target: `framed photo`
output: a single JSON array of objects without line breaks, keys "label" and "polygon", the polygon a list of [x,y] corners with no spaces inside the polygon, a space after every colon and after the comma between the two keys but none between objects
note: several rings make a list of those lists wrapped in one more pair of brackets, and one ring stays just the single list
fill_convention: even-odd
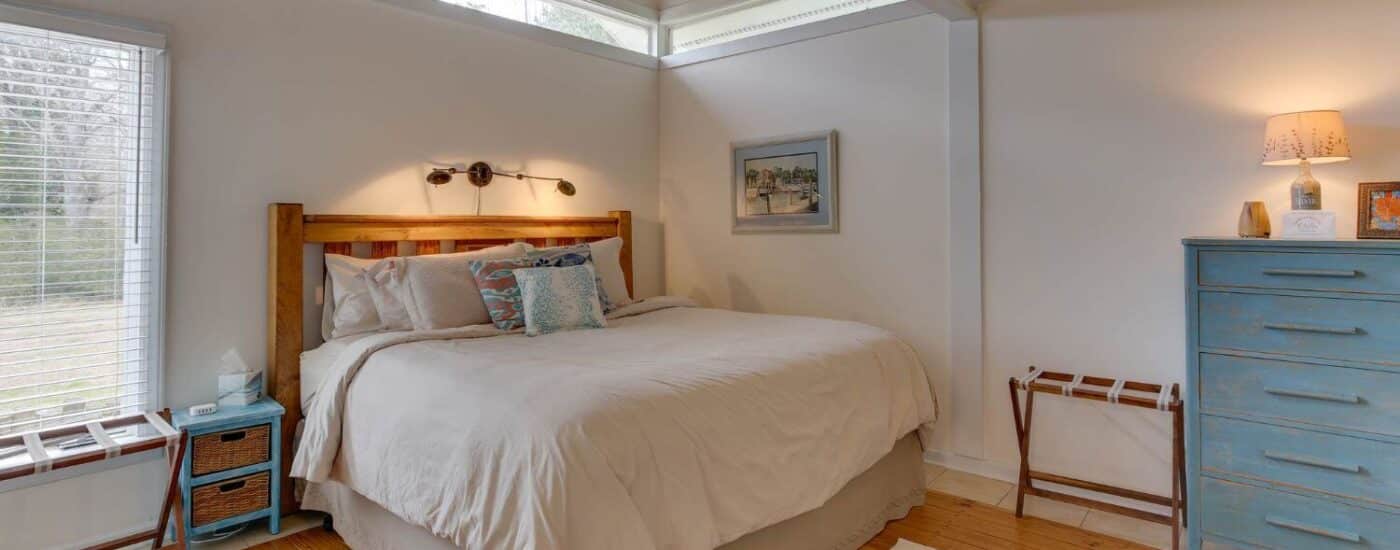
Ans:
[{"label": "framed photo", "polygon": [[824,132],[731,143],[732,175],[732,229],[734,233],[791,232],[838,232],[837,194],[836,131]]},{"label": "framed photo", "polygon": [[1358,210],[1357,239],[1400,239],[1400,182],[1378,182],[1368,183],[1362,182],[1358,188]]}]

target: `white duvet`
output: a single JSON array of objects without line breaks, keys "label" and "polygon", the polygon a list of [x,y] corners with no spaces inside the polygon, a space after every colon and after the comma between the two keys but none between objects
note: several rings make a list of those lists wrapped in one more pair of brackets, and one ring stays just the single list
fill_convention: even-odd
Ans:
[{"label": "white duvet", "polygon": [[293,475],[318,482],[333,477],[401,518],[469,549],[710,549],[819,506],[890,450],[900,437],[935,420],[936,406],[924,371],[913,351],[889,332],[859,323],[684,307],[686,300],[661,298],[630,305],[611,316],[608,329],[559,333],[532,338],[480,326],[452,330],[374,335],[352,343],[326,375],[307,410],[306,428],[293,465]]}]

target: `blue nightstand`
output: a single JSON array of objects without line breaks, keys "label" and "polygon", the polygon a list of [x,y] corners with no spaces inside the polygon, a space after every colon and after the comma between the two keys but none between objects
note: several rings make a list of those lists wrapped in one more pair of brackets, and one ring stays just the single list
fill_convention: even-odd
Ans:
[{"label": "blue nightstand", "polygon": [[184,505],[182,522],[191,537],[266,517],[272,534],[280,531],[280,438],[283,407],[271,399],[265,398],[248,406],[220,408],[215,414],[191,417],[184,409],[173,413],[173,425],[190,433],[189,450],[185,455],[179,477]]}]

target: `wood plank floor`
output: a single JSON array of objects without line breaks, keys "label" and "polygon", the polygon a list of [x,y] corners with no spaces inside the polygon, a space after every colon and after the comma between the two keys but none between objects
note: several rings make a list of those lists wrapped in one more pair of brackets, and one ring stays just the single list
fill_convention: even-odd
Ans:
[{"label": "wood plank floor", "polygon": [[[963,498],[936,492],[928,492],[923,506],[914,508],[906,518],[889,523],[884,530],[864,546],[861,550],[889,550],[901,538],[941,550],[1073,550],[1080,549],[1113,550],[1122,549],[1141,550],[1149,547],[1069,526],[1031,517],[1017,519],[1011,512]],[[337,535],[317,527],[252,547],[258,550],[338,550],[348,548]]]}]

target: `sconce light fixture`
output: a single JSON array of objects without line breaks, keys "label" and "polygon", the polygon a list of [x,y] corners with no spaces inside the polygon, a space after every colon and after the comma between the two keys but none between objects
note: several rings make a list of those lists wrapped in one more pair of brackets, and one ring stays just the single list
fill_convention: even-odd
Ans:
[{"label": "sconce light fixture", "polygon": [[478,161],[472,164],[464,170],[460,170],[455,167],[433,169],[427,176],[426,181],[436,186],[443,185],[450,182],[454,174],[465,173],[469,183],[477,187],[483,187],[491,183],[494,176],[510,177],[520,180],[529,179],[556,182],[556,190],[566,196],[574,196],[577,188],[570,182],[563,178],[542,177],[519,173],[508,173],[495,171],[487,162]]}]

